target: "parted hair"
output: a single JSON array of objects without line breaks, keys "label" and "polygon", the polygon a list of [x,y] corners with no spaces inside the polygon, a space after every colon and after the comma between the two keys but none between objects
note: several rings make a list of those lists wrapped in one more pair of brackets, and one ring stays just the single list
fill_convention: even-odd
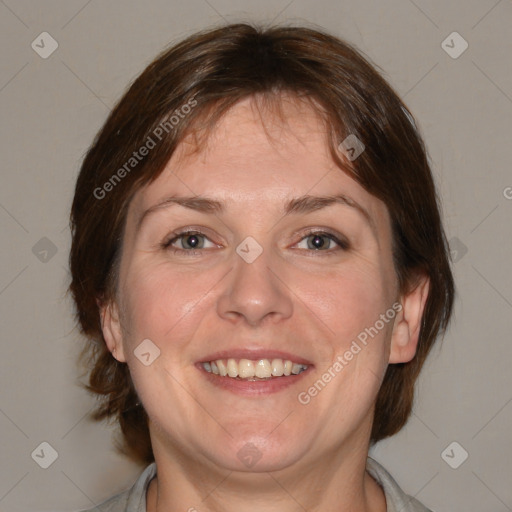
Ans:
[{"label": "parted hair", "polygon": [[[372,444],[396,433],[403,427],[411,413],[416,379],[434,342],[447,328],[453,307],[454,284],[450,266],[448,246],[442,224],[439,201],[424,143],[407,108],[373,64],[351,45],[321,30],[298,26],[257,26],[241,23],[196,33],[161,53],[134,81],[113,109],[86,154],[77,179],[70,219],[72,238],[70,257],[71,280],[70,289],[75,305],[77,322],[85,340],[81,357],[87,377],[86,388],[98,397],[93,417],[98,420],[107,419],[120,423],[120,448],[138,462],[148,463],[154,460],[150,439],[147,414],[140,403],[126,364],[118,362],[109,352],[102,334],[100,307],[115,299],[120,256],[128,207],[134,194],[159,176],[180,141],[200,125],[210,134],[221,116],[239,101],[251,97],[266,98],[269,107],[277,109],[283,94],[310,102],[327,127],[329,148],[334,162],[369,192],[384,202],[389,212],[392,226],[394,264],[401,292],[405,293],[415,286],[418,275],[427,275],[430,281],[429,293],[422,319],[416,356],[408,363],[389,364],[376,400],[371,439]],[[364,151],[352,162],[340,156],[339,144],[352,134],[364,144]]]}]

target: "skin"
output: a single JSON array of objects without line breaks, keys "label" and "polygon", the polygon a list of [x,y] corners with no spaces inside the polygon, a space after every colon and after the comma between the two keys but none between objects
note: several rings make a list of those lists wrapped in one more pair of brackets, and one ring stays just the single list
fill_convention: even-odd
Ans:
[{"label": "skin", "polygon": [[[116,299],[102,309],[103,330],[109,349],[118,360],[127,363],[138,393],[150,419],[150,433],[159,475],[151,483],[147,495],[147,511],[169,512],[195,509],[203,511],[386,511],[385,497],[380,487],[365,470],[376,397],[388,363],[409,362],[415,355],[422,312],[428,292],[428,278],[420,278],[415,289],[401,296],[391,253],[391,224],[386,206],[333,164],[327,148],[326,128],[310,106],[283,96],[285,120],[257,110],[252,99],[243,100],[227,113],[198,152],[191,137],[181,142],[161,176],[134,196],[127,216]],[[309,360],[313,366],[293,385],[270,395],[244,396],[212,385],[195,364],[214,351],[237,348],[281,349]],[[313,385],[364,329],[370,327],[398,300],[404,307],[306,406],[296,396]],[[288,200],[305,195],[323,196],[343,193],[367,212],[368,219],[354,206],[336,204],[310,212],[283,215]],[[176,205],[153,208],[172,195],[205,196],[222,202],[223,212],[207,213]],[[184,236],[165,249],[162,245],[181,229],[201,228],[206,235],[203,248],[187,254],[172,252],[191,240]],[[323,237],[324,249],[311,249],[307,228],[333,232],[349,240],[345,249]],[[264,251],[253,263],[246,263],[235,250],[248,235],[255,239]],[[146,367],[133,354],[143,339],[150,339],[160,350],[160,356]],[[248,442],[256,447],[261,458],[250,468],[236,455]]]}]

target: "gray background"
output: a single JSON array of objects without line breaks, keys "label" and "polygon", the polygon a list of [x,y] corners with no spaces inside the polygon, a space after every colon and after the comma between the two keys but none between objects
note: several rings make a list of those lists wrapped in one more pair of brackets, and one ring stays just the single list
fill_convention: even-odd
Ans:
[{"label": "gray background", "polygon": [[[512,510],[512,413],[511,340],[512,274],[509,269],[512,253],[511,230],[512,198],[511,147],[512,85],[512,2],[508,0],[424,0],[362,1],[262,0],[258,1],[208,0],[166,1],[0,0],[0,80],[1,154],[0,225],[2,243],[0,269],[1,348],[0,368],[0,511],[68,511],[90,507],[131,484],[141,470],[112,450],[112,427],[91,422],[85,417],[95,402],[77,384],[76,356],[82,343],[73,323],[71,303],[65,293],[68,280],[67,257],[70,239],[67,218],[80,159],[124,88],[165,45],[204,27],[229,21],[252,20],[316,24],[354,43],[380,66],[417,118],[430,153],[443,204],[444,220],[453,251],[458,292],[454,321],[440,349],[434,351],[420,379],[414,413],[407,427],[397,436],[378,445],[372,454],[389,469],[403,488],[437,512],[460,511],[499,512]],[[30,46],[46,30],[58,43],[58,49],[45,60]],[[458,58],[451,58],[441,44],[455,30],[470,44]],[[42,442],[49,442],[59,456],[47,470],[38,466],[44,457],[30,456]],[[453,37],[445,43],[457,52],[463,47]],[[461,462],[465,451],[470,457],[455,470],[451,466]],[[455,440],[460,446],[444,450]]]}]

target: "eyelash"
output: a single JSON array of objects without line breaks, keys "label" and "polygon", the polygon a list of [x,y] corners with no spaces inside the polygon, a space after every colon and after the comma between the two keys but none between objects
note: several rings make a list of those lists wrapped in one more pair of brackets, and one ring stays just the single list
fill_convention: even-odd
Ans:
[{"label": "eyelash", "polygon": [[[312,252],[331,254],[340,250],[347,251],[350,247],[349,242],[345,239],[329,231],[312,229],[303,234],[299,242],[312,236],[326,237],[336,243],[338,247],[334,249],[321,250],[305,249]],[[194,235],[199,235],[208,238],[206,234],[198,230],[186,230],[184,231],[172,233],[172,238],[166,241],[161,244],[162,248],[166,250],[170,250],[175,254],[185,254],[188,256],[196,256],[205,250],[183,249],[172,247],[172,244],[181,238]]]}]

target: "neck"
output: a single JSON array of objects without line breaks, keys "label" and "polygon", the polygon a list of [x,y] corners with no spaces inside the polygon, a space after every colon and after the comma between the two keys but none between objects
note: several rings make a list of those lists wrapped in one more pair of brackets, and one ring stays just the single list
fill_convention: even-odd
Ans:
[{"label": "neck", "polygon": [[[323,454],[314,461],[277,471],[255,473],[224,470],[194,461],[178,450],[168,456],[156,457],[158,475],[150,484],[147,495],[147,512],[238,512],[242,510],[246,512],[294,512],[331,510],[361,512],[386,512],[386,502],[382,489],[365,470],[367,449],[348,453],[344,449],[332,454]],[[155,454],[169,453],[155,450]]]}]

